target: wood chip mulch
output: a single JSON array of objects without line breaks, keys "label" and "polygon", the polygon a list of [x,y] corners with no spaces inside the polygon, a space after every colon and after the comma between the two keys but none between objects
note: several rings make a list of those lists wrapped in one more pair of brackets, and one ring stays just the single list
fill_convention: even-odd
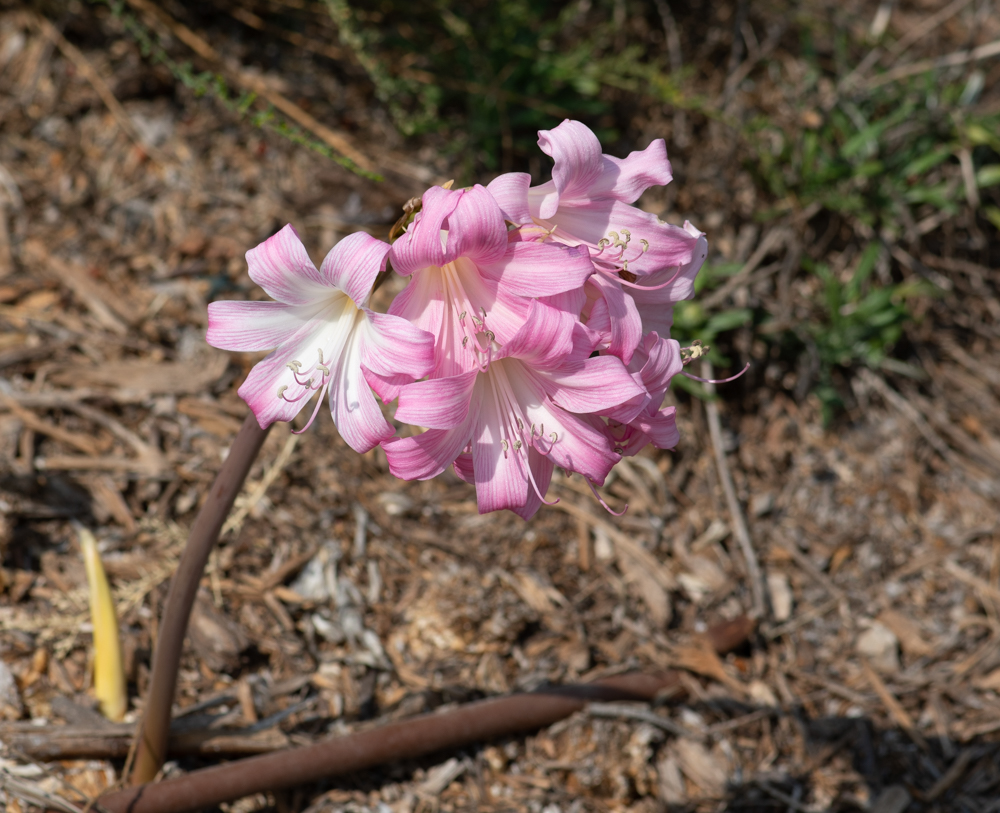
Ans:
[{"label": "wood chip mulch", "polygon": [[[180,676],[171,774],[233,757],[289,747],[472,699],[634,670],[685,669],[687,701],[596,707],[537,733],[291,792],[242,800],[226,810],[339,811],[831,810],[991,810],[1000,786],[1000,408],[997,321],[974,316],[973,338],[954,329],[947,310],[996,309],[1000,272],[958,257],[951,297],[932,306],[917,331],[933,383],[920,388],[869,373],[855,376],[856,408],[827,430],[814,397],[795,398],[792,386],[720,387],[724,451],[766,582],[771,611],[748,646],[720,660],[697,637],[708,625],[747,613],[752,599],[701,401],[678,397],[682,442],[674,453],[645,453],[618,466],[603,494],[626,515],[608,516],[577,479],[556,479],[550,494],[561,501],[526,523],[510,514],[478,516],[472,489],[450,473],[428,483],[394,480],[379,449],[358,457],[322,417],[301,437],[278,425],[267,441],[202,583]],[[318,155],[233,120],[212,101],[169,87],[105,16],[107,48],[81,48],[76,62],[30,10],[0,12],[0,711],[0,785],[9,810],[26,810],[50,793],[78,806],[116,782],[133,727],[103,722],[88,699],[90,631],[83,566],[70,519],[95,528],[118,603],[134,721],[147,685],[149,659],[168,582],[197,507],[247,410],[235,391],[259,356],[218,352],[203,342],[208,301],[262,296],[247,277],[243,253],[288,221],[296,225],[315,258],[356,228],[383,236],[418,184],[399,173],[380,185],[360,179]],[[399,147],[367,121],[371,155]],[[125,100],[118,114],[108,108],[91,76]],[[730,239],[727,251],[744,260],[755,247]],[[88,732],[81,740],[59,735],[64,725]],[[128,94],[129,82],[161,90]]]}]

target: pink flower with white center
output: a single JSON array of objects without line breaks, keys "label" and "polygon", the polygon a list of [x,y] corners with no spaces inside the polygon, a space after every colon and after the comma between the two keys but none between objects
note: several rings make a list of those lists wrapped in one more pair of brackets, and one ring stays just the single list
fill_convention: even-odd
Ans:
[{"label": "pink flower with white center", "polygon": [[396,418],[430,429],[412,438],[395,438],[383,444],[392,473],[404,479],[429,479],[439,474],[452,462],[461,477],[475,484],[480,513],[506,508],[529,519],[543,502],[555,464],[582,474],[590,484],[601,484],[619,458],[596,420],[586,414],[621,408],[627,420],[641,408],[647,396],[618,359],[612,356],[589,357],[595,344],[591,333],[571,315],[534,301],[521,329],[502,348],[486,334],[489,322],[476,338],[486,349],[478,352],[477,364],[472,370],[448,377],[421,381],[402,387]]},{"label": "pink flower with white center", "polygon": [[[509,173],[496,178],[488,187],[509,221],[521,225],[533,222],[548,229],[553,240],[570,245],[587,246],[598,272],[588,284],[590,300],[601,300],[608,319],[607,344],[611,352],[628,362],[644,331],[628,293],[642,282],[651,287],[650,275],[690,264],[697,237],[631,205],[650,186],[668,184],[672,177],[663,139],[654,141],[644,150],[620,159],[602,153],[600,142],[591,130],[579,122],[566,120],[552,131],[539,131],[539,147],[555,161],[552,180],[531,189],[529,176],[523,173]],[[670,290],[672,282],[667,276],[654,284]]]},{"label": "pink flower with white center", "polygon": [[418,379],[429,373],[433,364],[433,337],[400,318],[371,311],[367,306],[377,274],[384,269],[389,245],[361,232],[342,239],[328,254],[317,271],[293,227],[289,225],[247,253],[250,278],[276,301],[269,302],[217,301],[209,305],[208,343],[221,349],[243,351],[275,350],[255,366],[239,390],[263,429],[275,421],[291,421],[317,392],[321,393],[309,422],[315,418],[324,396],[329,391],[331,414],[342,437],[356,452],[366,452],[395,433],[386,421],[366,380],[366,375]]},{"label": "pink flower with white center", "polygon": [[[483,323],[489,322],[490,338],[504,345],[523,327],[532,298],[544,298],[548,303],[572,311],[575,317],[584,303],[583,284],[595,270],[586,250],[520,239],[516,231],[509,234],[501,210],[487,190],[478,186],[457,191],[434,187],[424,192],[421,210],[408,230],[393,243],[389,256],[394,271],[412,277],[408,286],[394,301],[388,313],[405,318],[436,337],[434,377],[448,377],[477,367],[486,348],[477,337],[484,334]],[[380,395],[390,399],[396,394],[398,381],[382,381]]]}]

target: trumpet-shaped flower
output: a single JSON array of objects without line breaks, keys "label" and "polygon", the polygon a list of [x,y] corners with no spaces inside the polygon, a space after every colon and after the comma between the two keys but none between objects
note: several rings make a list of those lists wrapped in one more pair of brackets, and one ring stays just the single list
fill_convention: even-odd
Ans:
[{"label": "trumpet-shaped flower", "polygon": [[[509,233],[500,208],[486,189],[479,185],[463,190],[430,189],[423,194],[422,207],[411,227],[393,244],[389,256],[394,271],[412,278],[407,288],[396,298],[388,312],[404,318],[436,336],[434,377],[447,377],[476,368],[485,349],[476,336],[485,335],[484,322],[490,325],[488,339],[504,344],[523,326],[532,298],[542,298],[552,305],[562,307],[577,315],[584,302],[583,284],[595,269],[586,250],[521,238],[517,231]],[[396,394],[398,381],[383,381],[379,394],[390,399]]]},{"label": "trumpet-shaped flower", "polygon": [[385,267],[389,245],[363,233],[350,234],[330,251],[317,272],[295,230],[290,225],[247,253],[250,278],[275,300],[270,302],[216,302],[209,305],[208,343],[225,350],[254,351],[276,348],[254,367],[238,393],[247,402],[263,429],[276,420],[290,421],[318,393],[313,419],[328,391],[333,420],[345,441],[358,452],[366,452],[395,433],[385,420],[365,377],[413,380],[429,373],[433,364],[433,337],[401,318],[371,311],[367,306],[376,277]]},{"label": "trumpet-shaped flower", "polygon": [[627,362],[646,329],[641,322],[629,294],[635,288],[658,286],[677,301],[683,293],[663,271],[691,265],[698,237],[689,230],[671,225],[631,205],[649,186],[668,184],[672,177],[663,140],[655,140],[644,151],[632,153],[623,160],[602,153],[597,136],[580,122],[567,120],[551,131],[539,131],[539,147],[555,160],[552,181],[530,188],[530,176],[523,173],[510,173],[496,178],[488,187],[508,219],[517,224],[533,223],[548,229],[553,240],[574,246],[587,246],[598,274],[587,284],[590,302],[600,302],[598,315],[607,323],[605,346]]},{"label": "trumpet-shaped flower", "polygon": [[618,409],[628,421],[645,403],[646,394],[615,356],[589,357],[594,347],[594,337],[574,316],[534,301],[521,329],[503,347],[488,338],[489,322],[477,338],[477,364],[472,370],[453,376],[418,382],[402,387],[396,418],[430,428],[416,437],[396,438],[383,444],[392,473],[404,479],[430,479],[453,463],[460,476],[475,484],[480,513],[507,508],[525,518],[532,516],[542,503],[555,465],[580,473],[592,483],[602,484],[612,466],[620,459],[597,421],[586,414]]},{"label": "trumpet-shaped flower", "polygon": [[551,229],[553,238],[571,245],[587,245],[598,269],[613,273],[621,271],[638,276],[689,262],[694,241],[685,231],[631,205],[650,186],[668,184],[672,178],[663,140],[659,138],[641,152],[633,152],[623,160],[603,154],[597,136],[580,122],[566,120],[552,131],[539,131],[539,147],[555,161],[552,180],[531,189],[528,174],[510,173],[498,177],[487,187],[509,220],[519,225],[534,222]]}]

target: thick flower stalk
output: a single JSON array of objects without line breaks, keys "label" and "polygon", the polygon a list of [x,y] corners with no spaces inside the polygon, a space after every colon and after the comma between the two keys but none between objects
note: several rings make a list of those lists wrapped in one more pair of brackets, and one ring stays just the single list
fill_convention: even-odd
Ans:
[{"label": "thick flower stalk", "polygon": [[208,343],[226,350],[253,351],[276,349],[255,367],[239,390],[263,429],[275,421],[291,421],[316,393],[320,393],[310,423],[328,392],[332,419],[346,442],[358,452],[366,452],[393,435],[395,430],[385,420],[365,376],[413,380],[427,375],[432,370],[434,338],[404,319],[371,311],[367,306],[377,274],[384,271],[389,245],[361,232],[343,239],[330,251],[317,272],[293,227],[287,226],[247,254],[250,278],[275,300],[271,302],[216,302],[209,305]]}]

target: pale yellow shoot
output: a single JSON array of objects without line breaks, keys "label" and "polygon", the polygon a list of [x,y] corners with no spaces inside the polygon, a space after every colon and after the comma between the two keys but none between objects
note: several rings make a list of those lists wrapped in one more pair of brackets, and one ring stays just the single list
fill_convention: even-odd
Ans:
[{"label": "pale yellow shoot", "polygon": [[120,637],[114,602],[106,575],[98,552],[96,538],[87,528],[76,525],[88,581],[91,617],[93,628],[94,660],[94,692],[103,714],[112,721],[122,721],[127,707],[127,696]]}]

